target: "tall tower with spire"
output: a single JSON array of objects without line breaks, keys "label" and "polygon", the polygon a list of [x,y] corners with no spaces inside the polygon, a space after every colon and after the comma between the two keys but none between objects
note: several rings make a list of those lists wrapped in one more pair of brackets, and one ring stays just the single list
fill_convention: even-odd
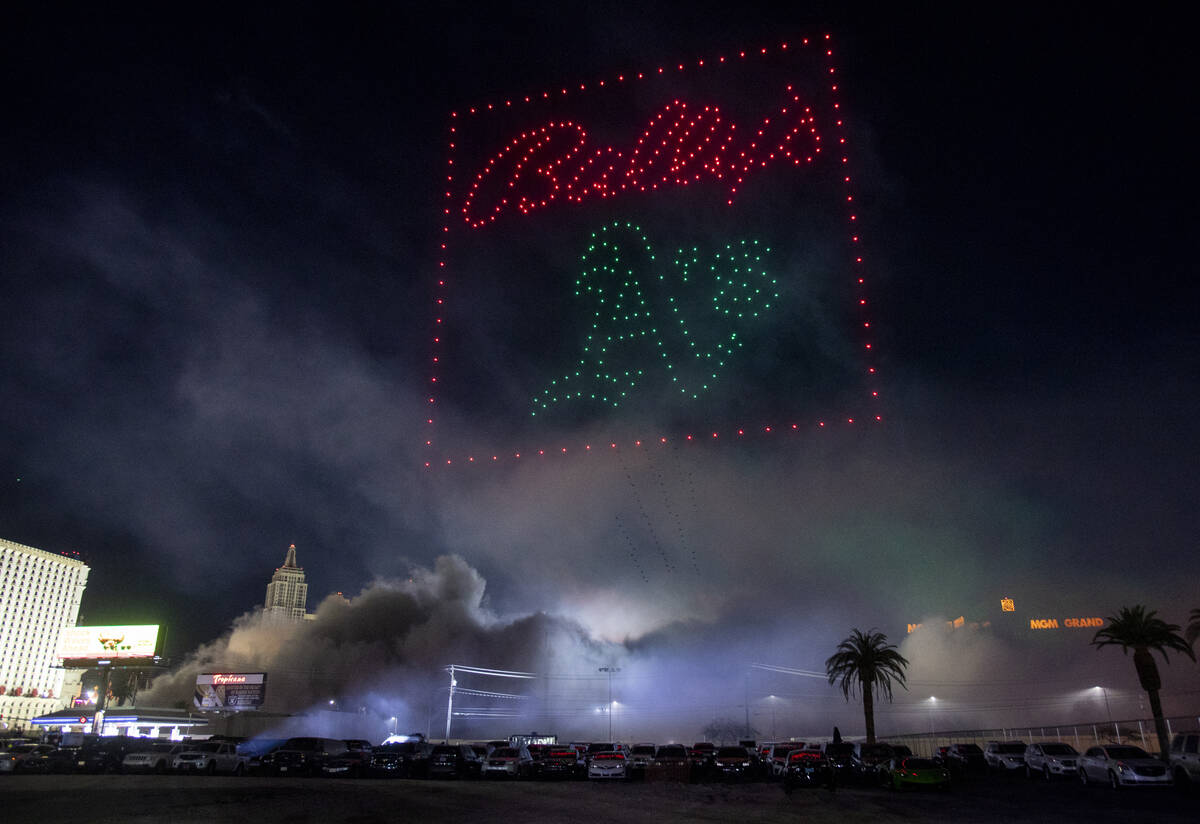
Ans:
[{"label": "tall tower with spire", "polygon": [[276,569],[267,588],[264,610],[267,615],[286,620],[301,621],[306,617],[307,586],[303,569],[296,564],[296,548],[293,543],[288,550],[283,565]]}]

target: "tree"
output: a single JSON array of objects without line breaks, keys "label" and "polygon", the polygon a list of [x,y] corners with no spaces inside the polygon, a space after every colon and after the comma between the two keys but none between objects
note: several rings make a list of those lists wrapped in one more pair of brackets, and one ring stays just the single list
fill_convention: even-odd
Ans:
[{"label": "tree", "polygon": [[1168,750],[1168,736],[1159,696],[1161,680],[1152,652],[1158,651],[1169,664],[1167,650],[1173,650],[1187,654],[1194,662],[1195,658],[1189,643],[1178,634],[1180,627],[1157,618],[1154,610],[1147,612],[1143,605],[1121,608],[1119,614],[1107,618],[1108,625],[1096,632],[1091,644],[1099,648],[1109,645],[1119,645],[1127,655],[1130,648],[1134,650],[1133,660],[1141,687],[1147,692],[1156,728],[1161,757],[1166,759]]},{"label": "tree", "polygon": [[847,702],[856,691],[861,690],[865,717],[867,743],[875,743],[874,708],[874,697],[876,689],[891,701],[893,681],[906,689],[905,670],[909,663],[897,650],[894,645],[887,643],[887,636],[872,629],[866,634],[856,628],[839,645],[836,652],[825,662],[826,672],[831,686],[839,681]]},{"label": "tree", "polygon": [[1193,609],[1190,614],[1189,619],[1189,623],[1185,632],[1185,638],[1190,645],[1194,645],[1197,638],[1200,637],[1200,609]]},{"label": "tree", "polygon": [[752,727],[747,731],[744,723],[730,717],[717,717],[702,730],[704,740],[714,742],[718,745],[736,745],[745,733],[751,738],[756,738],[759,732]]}]

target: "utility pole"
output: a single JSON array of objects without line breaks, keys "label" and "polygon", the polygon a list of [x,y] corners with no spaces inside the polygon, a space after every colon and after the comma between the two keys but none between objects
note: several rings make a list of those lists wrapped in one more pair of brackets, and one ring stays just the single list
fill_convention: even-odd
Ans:
[{"label": "utility pole", "polygon": [[608,683],[609,687],[608,694],[608,705],[606,710],[608,714],[608,727],[609,725],[608,735],[609,741],[613,741],[612,720],[612,710],[613,706],[612,685],[613,674],[621,671],[620,667],[600,667],[597,671],[608,674]]}]

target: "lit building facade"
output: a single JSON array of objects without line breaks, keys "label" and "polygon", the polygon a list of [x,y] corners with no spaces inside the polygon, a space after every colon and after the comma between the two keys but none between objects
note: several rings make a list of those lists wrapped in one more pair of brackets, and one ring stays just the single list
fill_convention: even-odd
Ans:
[{"label": "lit building facade", "polygon": [[65,672],[60,666],[59,647],[64,630],[75,626],[90,569],[82,560],[45,551],[0,538],[0,717],[0,721],[10,726],[27,726],[29,720],[65,706],[68,699],[62,695]]},{"label": "lit building facade", "polygon": [[264,611],[268,616],[285,620],[300,621],[306,618],[307,583],[303,568],[296,564],[296,549],[294,544],[289,547],[283,565],[276,569],[267,587]]}]

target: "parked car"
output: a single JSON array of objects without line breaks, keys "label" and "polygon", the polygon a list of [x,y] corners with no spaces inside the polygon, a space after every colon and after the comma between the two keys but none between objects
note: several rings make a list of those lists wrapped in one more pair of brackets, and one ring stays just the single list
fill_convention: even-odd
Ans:
[{"label": "parked car", "polygon": [[277,738],[253,738],[238,744],[237,750],[246,758],[246,772],[250,775],[256,775],[265,773],[262,762],[264,757],[285,743],[287,739]]},{"label": "parked car", "polygon": [[59,747],[47,757],[46,772],[53,774],[68,774],[76,771],[80,747]]},{"label": "parked car", "polygon": [[20,744],[11,747],[0,753],[0,773],[31,772],[44,772],[45,761],[56,748],[52,746],[40,744]]},{"label": "parked car", "polygon": [[1024,742],[1016,741],[1001,742],[993,741],[988,743],[984,753],[985,762],[989,770],[1007,772],[1011,773],[1025,769],[1025,756],[1026,746]]},{"label": "parked car", "polygon": [[751,756],[747,748],[741,746],[731,747],[719,747],[715,753],[713,769],[717,777],[727,780],[743,780],[751,776],[753,764]]},{"label": "parked car", "polygon": [[588,763],[587,774],[588,779],[623,779],[627,777],[627,764],[625,752],[605,751],[595,754]]},{"label": "parked car", "polygon": [[1093,782],[1106,782],[1114,789],[1132,786],[1172,786],[1173,780],[1167,764],[1136,746],[1124,745],[1108,745],[1089,748],[1078,760],[1080,780],[1085,786]]},{"label": "parked car", "polygon": [[494,749],[485,761],[481,770],[481,777],[486,778],[501,778],[522,779],[532,777],[533,760],[526,746],[522,745],[518,747],[505,746]]},{"label": "parked car", "polygon": [[585,765],[579,752],[572,747],[560,746],[553,746],[548,750],[543,758],[537,765],[535,776],[541,778],[573,778],[582,777],[585,773]]},{"label": "parked car", "polygon": [[973,774],[986,772],[987,766],[983,751],[977,744],[961,744],[951,744],[945,753],[944,762],[947,767],[962,774]]},{"label": "parked car", "polygon": [[630,750],[627,762],[627,768],[632,777],[643,777],[646,771],[654,761],[656,750],[655,744],[649,743],[641,743],[633,746]]},{"label": "parked car", "polygon": [[270,775],[282,776],[301,775],[315,776],[319,774],[322,766],[326,761],[340,757],[348,751],[344,740],[314,737],[294,737],[288,739],[276,749],[261,758],[261,771]]},{"label": "parked car", "polygon": [[428,758],[433,746],[422,740],[408,740],[384,745],[373,749],[369,763],[368,773],[374,777],[393,778],[425,778],[428,773]]},{"label": "parked car", "polygon": [[894,790],[901,790],[911,787],[945,789],[950,786],[951,774],[946,765],[940,764],[936,760],[909,756],[892,758],[880,774],[883,785]]},{"label": "parked car", "polygon": [[178,772],[215,774],[219,772],[242,776],[246,767],[246,757],[238,753],[236,744],[228,741],[204,741],[186,745],[172,759],[172,768]]},{"label": "parked car", "polygon": [[829,742],[824,745],[822,753],[834,773],[836,782],[853,782],[862,776],[861,768],[855,756],[855,744],[843,741],[838,743]]},{"label": "parked car", "polygon": [[121,737],[91,739],[77,751],[74,771],[86,773],[106,773],[119,771],[125,756],[131,751],[138,751],[146,748],[141,739],[129,739]]},{"label": "parked car", "polygon": [[874,780],[877,776],[880,766],[885,764],[898,754],[891,745],[881,742],[877,742],[873,744],[859,743],[854,743],[854,752],[859,778],[866,780]]},{"label": "parked car", "polygon": [[126,773],[143,772],[154,772],[160,774],[168,772],[172,767],[174,757],[183,751],[184,745],[180,743],[170,742],[155,742],[147,749],[127,753],[122,760],[121,771]]},{"label": "parked car", "polygon": [[797,788],[811,786],[824,786],[832,790],[836,788],[836,776],[829,762],[821,753],[798,748],[788,752],[786,768],[783,777],[783,790],[789,795]]},{"label": "parked car", "polygon": [[782,778],[787,768],[789,752],[804,748],[804,742],[775,742],[771,746],[766,756],[765,763],[765,771],[770,778]]},{"label": "parked car", "polygon": [[1173,738],[1168,753],[1168,760],[1174,782],[1183,789],[1189,789],[1194,786],[1200,786],[1200,731],[1187,731],[1176,734]]},{"label": "parked car", "polygon": [[327,777],[339,777],[360,778],[366,774],[372,753],[372,748],[369,741],[358,739],[343,740],[347,748],[345,752],[337,756],[326,759],[320,766],[320,775]]},{"label": "parked car", "polygon": [[1061,742],[1038,742],[1028,746],[1024,752],[1026,777],[1041,777],[1048,781],[1055,776],[1073,776],[1077,775],[1079,754],[1071,745]]},{"label": "parked car", "polygon": [[428,778],[480,778],[482,763],[470,745],[464,744],[441,744],[433,747],[428,760]]}]

